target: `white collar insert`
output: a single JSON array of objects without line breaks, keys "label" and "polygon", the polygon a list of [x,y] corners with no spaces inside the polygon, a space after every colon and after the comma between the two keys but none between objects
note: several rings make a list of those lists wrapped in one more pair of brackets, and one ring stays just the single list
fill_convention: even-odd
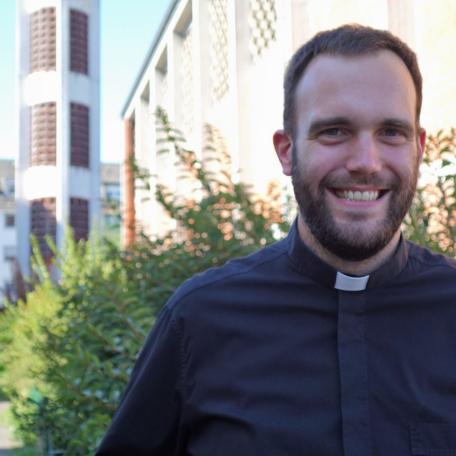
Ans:
[{"label": "white collar insert", "polygon": [[340,272],[337,272],[334,288],[344,291],[361,291],[366,289],[369,278],[369,275],[357,277],[348,276]]}]

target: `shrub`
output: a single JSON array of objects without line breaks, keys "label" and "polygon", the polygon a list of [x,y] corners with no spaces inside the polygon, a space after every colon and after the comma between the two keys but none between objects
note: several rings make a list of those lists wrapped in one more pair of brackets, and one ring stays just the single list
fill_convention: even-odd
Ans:
[{"label": "shrub", "polygon": [[428,136],[422,167],[421,181],[412,206],[404,222],[404,232],[406,237],[437,252],[443,253],[454,258],[456,254],[456,129],[452,129],[446,133],[441,130],[437,134]]},{"label": "shrub", "polygon": [[51,323],[61,304],[60,297],[46,270],[41,264],[36,264],[36,271],[46,271],[41,278],[41,283],[33,291],[29,292],[27,302],[21,301],[14,305],[8,304],[0,319],[0,364],[3,368],[0,377],[0,386],[12,403],[12,411],[16,419],[18,434],[25,443],[35,443],[41,430],[47,427],[46,420],[39,419],[39,410],[34,400],[39,395],[52,396],[50,385],[46,383],[44,377],[47,367],[47,355],[42,349],[46,339],[45,330]]}]

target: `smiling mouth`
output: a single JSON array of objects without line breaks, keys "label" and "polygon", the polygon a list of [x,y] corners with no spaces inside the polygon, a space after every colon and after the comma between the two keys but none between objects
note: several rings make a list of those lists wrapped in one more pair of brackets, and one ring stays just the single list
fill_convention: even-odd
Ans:
[{"label": "smiling mouth", "polygon": [[375,201],[381,198],[388,190],[373,190],[363,191],[355,190],[351,190],[331,189],[332,193],[336,195],[337,198],[346,200],[351,201]]}]

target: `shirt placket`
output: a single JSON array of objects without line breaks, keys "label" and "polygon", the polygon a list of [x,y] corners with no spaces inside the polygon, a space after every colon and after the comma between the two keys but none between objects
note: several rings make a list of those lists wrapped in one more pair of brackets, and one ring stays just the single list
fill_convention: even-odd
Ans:
[{"label": "shirt placket", "polygon": [[367,456],[372,455],[369,418],[367,356],[367,351],[365,335],[365,317],[366,295],[365,291],[356,292],[338,291],[338,349],[340,384],[343,443],[345,456]]}]

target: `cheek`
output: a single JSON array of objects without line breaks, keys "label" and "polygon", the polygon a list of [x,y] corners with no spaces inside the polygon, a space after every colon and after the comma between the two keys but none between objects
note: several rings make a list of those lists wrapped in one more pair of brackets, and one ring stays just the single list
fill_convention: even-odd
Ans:
[{"label": "cheek", "polygon": [[345,167],[344,156],[344,152],[337,147],[331,147],[331,148],[319,146],[311,148],[302,166],[306,167],[306,174],[314,181],[320,181],[328,175]]},{"label": "cheek", "polygon": [[385,161],[385,166],[390,168],[393,172],[399,176],[404,178],[408,178],[416,173],[419,166],[419,159],[418,154],[416,150],[395,150],[390,153]]},{"label": "cheek", "polygon": [[345,168],[344,161],[345,152],[339,147],[334,146],[330,147],[326,147],[316,143],[307,142],[305,146],[296,149],[295,161],[301,177],[312,189],[317,190],[322,181],[328,176],[336,172],[340,172],[341,168]]}]

